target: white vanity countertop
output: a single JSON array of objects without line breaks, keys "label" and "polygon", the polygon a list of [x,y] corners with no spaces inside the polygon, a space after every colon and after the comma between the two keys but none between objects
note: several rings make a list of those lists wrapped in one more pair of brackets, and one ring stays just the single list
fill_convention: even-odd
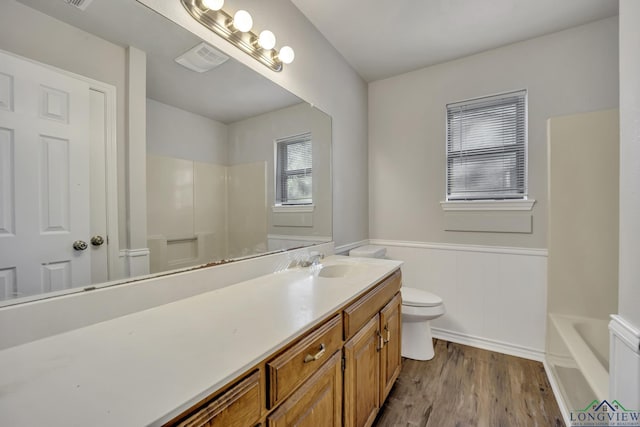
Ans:
[{"label": "white vanity countertop", "polygon": [[318,266],[285,270],[154,308],[0,351],[0,425],[13,427],[42,425],[63,426],[135,426],[160,425],[226,384],[319,322],[348,301],[372,286],[402,264],[398,261],[330,256],[322,264],[358,264],[353,273],[341,278],[318,278]]}]

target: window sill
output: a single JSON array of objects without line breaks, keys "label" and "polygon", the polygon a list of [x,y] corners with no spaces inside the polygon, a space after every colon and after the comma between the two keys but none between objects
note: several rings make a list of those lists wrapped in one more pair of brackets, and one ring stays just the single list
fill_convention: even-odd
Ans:
[{"label": "window sill", "polygon": [[488,200],[466,201],[441,201],[440,204],[444,211],[531,211],[536,201],[532,199],[528,199],[526,200]]},{"label": "window sill", "polygon": [[310,213],[314,211],[315,205],[313,204],[308,204],[306,205],[276,205],[272,206],[272,212],[277,213]]}]

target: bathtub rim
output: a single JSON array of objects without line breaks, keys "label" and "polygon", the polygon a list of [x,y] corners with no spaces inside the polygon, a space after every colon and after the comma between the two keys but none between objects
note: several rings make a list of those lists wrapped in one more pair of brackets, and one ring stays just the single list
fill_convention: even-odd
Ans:
[{"label": "bathtub rim", "polygon": [[591,322],[595,321],[607,323],[607,320],[589,317],[549,313],[549,317],[553,325],[560,336],[595,395],[601,400],[607,399],[609,395],[609,372],[608,367],[604,367],[599,359],[594,353],[589,345],[575,327],[575,324],[579,322]]}]

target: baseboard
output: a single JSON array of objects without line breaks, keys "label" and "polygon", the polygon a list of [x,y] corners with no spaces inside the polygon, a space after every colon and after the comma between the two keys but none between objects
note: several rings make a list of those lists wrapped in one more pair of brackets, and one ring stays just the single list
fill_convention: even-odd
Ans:
[{"label": "baseboard", "polygon": [[432,333],[433,337],[461,344],[510,355],[540,362],[544,362],[544,351],[490,339],[463,334],[458,332],[448,331],[440,328],[432,327]]},{"label": "baseboard", "polygon": [[560,387],[553,370],[546,360],[542,361],[544,367],[547,378],[550,384],[556,401],[558,405],[564,421],[565,425],[568,427],[572,425],[570,417],[570,412],[565,403],[563,397]]},{"label": "baseboard", "polygon": [[335,254],[343,254],[348,255],[348,251],[355,248],[365,245],[369,244],[369,239],[364,240],[347,244],[335,247]]}]

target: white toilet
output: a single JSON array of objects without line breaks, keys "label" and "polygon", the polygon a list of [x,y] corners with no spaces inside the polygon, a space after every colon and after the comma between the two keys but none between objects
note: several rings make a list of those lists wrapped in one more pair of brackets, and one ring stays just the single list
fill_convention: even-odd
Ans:
[{"label": "white toilet", "polygon": [[[402,286],[401,290],[402,300],[402,346],[401,353],[403,357],[418,360],[431,360],[434,356],[434,351],[430,324],[430,320],[440,317],[446,312],[442,299],[434,294],[423,290]],[[372,245],[368,245],[353,249],[349,253],[350,257],[384,258],[386,254],[386,248]]]}]

